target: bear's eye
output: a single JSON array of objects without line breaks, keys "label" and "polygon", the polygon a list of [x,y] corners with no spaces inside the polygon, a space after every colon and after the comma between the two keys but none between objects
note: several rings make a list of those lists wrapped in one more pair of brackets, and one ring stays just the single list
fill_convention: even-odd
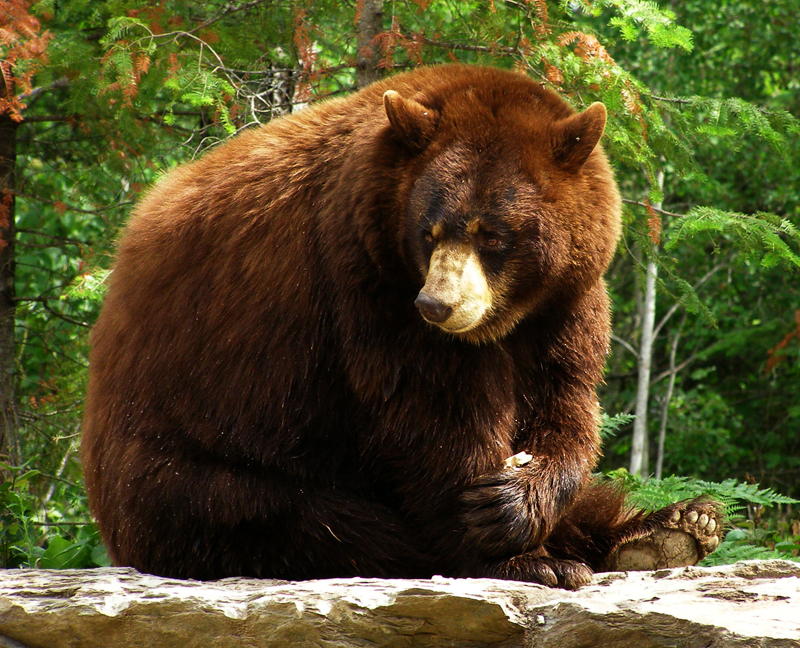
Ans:
[{"label": "bear's eye", "polygon": [[434,238],[432,232],[426,230],[424,231],[423,232],[423,237],[425,241],[431,244],[434,243]]},{"label": "bear's eye", "polygon": [[495,249],[499,247],[500,243],[499,237],[493,233],[482,233],[479,239],[480,247],[488,249]]}]

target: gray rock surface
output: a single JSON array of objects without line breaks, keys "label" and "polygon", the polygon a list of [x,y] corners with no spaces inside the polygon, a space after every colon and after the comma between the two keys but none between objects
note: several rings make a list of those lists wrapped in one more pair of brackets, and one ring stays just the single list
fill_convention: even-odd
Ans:
[{"label": "gray rock surface", "polygon": [[68,571],[0,570],[0,647],[51,648],[139,647],[174,648],[247,648],[281,646],[365,647],[477,646],[570,648],[585,647],[800,647],[800,564],[784,561],[751,561],[723,567],[598,574],[592,584],[573,593],[530,584],[484,579],[381,580],[355,579],[291,582],[232,579],[209,583],[158,578],[122,568]]}]

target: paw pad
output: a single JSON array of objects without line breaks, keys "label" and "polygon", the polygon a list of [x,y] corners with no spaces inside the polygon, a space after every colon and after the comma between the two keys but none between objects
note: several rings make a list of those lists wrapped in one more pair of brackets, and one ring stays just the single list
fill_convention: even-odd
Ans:
[{"label": "paw pad", "polygon": [[641,534],[622,545],[608,560],[608,568],[617,571],[640,571],[688,566],[693,565],[718,547],[722,530],[719,508],[715,503],[701,500],[694,500],[686,502],[680,502],[655,513],[646,520],[647,525]]},{"label": "paw pad", "polygon": [[679,530],[691,536],[697,542],[699,558],[700,560],[719,546],[721,531],[721,527],[717,506],[713,503],[695,500],[688,502],[683,502],[673,505],[674,509],[664,527],[670,529]]}]

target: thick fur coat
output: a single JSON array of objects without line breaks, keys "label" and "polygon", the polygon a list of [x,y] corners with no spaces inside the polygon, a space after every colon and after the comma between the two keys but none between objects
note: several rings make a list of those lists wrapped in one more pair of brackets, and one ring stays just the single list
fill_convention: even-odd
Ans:
[{"label": "thick fur coat", "polygon": [[[91,368],[83,435],[83,457],[90,502],[114,563],[161,575],[207,579],[238,575],[286,579],[344,577],[500,576],[575,587],[606,565],[621,543],[648,533],[675,511],[649,518],[624,512],[619,494],[588,482],[599,453],[597,384],[600,380],[609,336],[609,303],[602,277],[618,241],[620,201],[610,166],[598,144],[607,115],[600,103],[577,115],[565,102],[523,75],[489,68],[447,65],[391,77],[347,98],[328,101],[243,134],[167,176],[142,201],[122,236],[106,302],[92,336]],[[504,460],[522,451],[532,458],[515,468]]]}]

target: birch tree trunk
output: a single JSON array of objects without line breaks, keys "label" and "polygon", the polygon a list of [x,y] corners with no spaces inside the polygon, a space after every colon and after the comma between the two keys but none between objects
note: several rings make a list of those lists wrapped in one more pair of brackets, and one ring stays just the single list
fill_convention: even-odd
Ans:
[{"label": "birch tree trunk", "polygon": [[673,338],[670,350],[669,365],[669,380],[662,408],[656,460],[655,479],[661,479],[663,471],[664,448],[669,409],[677,373],[676,364],[676,354],[679,341],[683,327],[683,322],[678,331]]},{"label": "birch tree trunk", "polygon": [[[7,110],[0,114],[0,457],[14,466],[20,462],[15,401],[15,341],[14,337],[15,323],[15,265],[14,261],[15,249],[14,196],[14,178],[17,122],[12,119]],[[0,60],[0,98],[12,98],[14,91],[14,79],[9,66]]]},{"label": "birch tree trunk", "polygon": [[[637,392],[631,456],[630,473],[645,475],[648,471],[648,456],[649,438],[647,424],[647,415],[653,350],[656,304],[657,264],[652,260],[658,247],[653,242],[650,258],[645,264],[645,286],[642,304],[642,329],[639,348]],[[658,171],[657,178],[659,189],[663,189],[664,177],[663,171]],[[660,208],[661,202],[653,207]]]},{"label": "birch tree trunk", "polygon": [[356,79],[358,88],[362,88],[379,79],[380,75],[378,67],[379,53],[377,45],[373,42],[375,38],[383,29],[382,25],[383,13],[383,0],[358,0],[356,6],[358,27],[357,36]]}]

